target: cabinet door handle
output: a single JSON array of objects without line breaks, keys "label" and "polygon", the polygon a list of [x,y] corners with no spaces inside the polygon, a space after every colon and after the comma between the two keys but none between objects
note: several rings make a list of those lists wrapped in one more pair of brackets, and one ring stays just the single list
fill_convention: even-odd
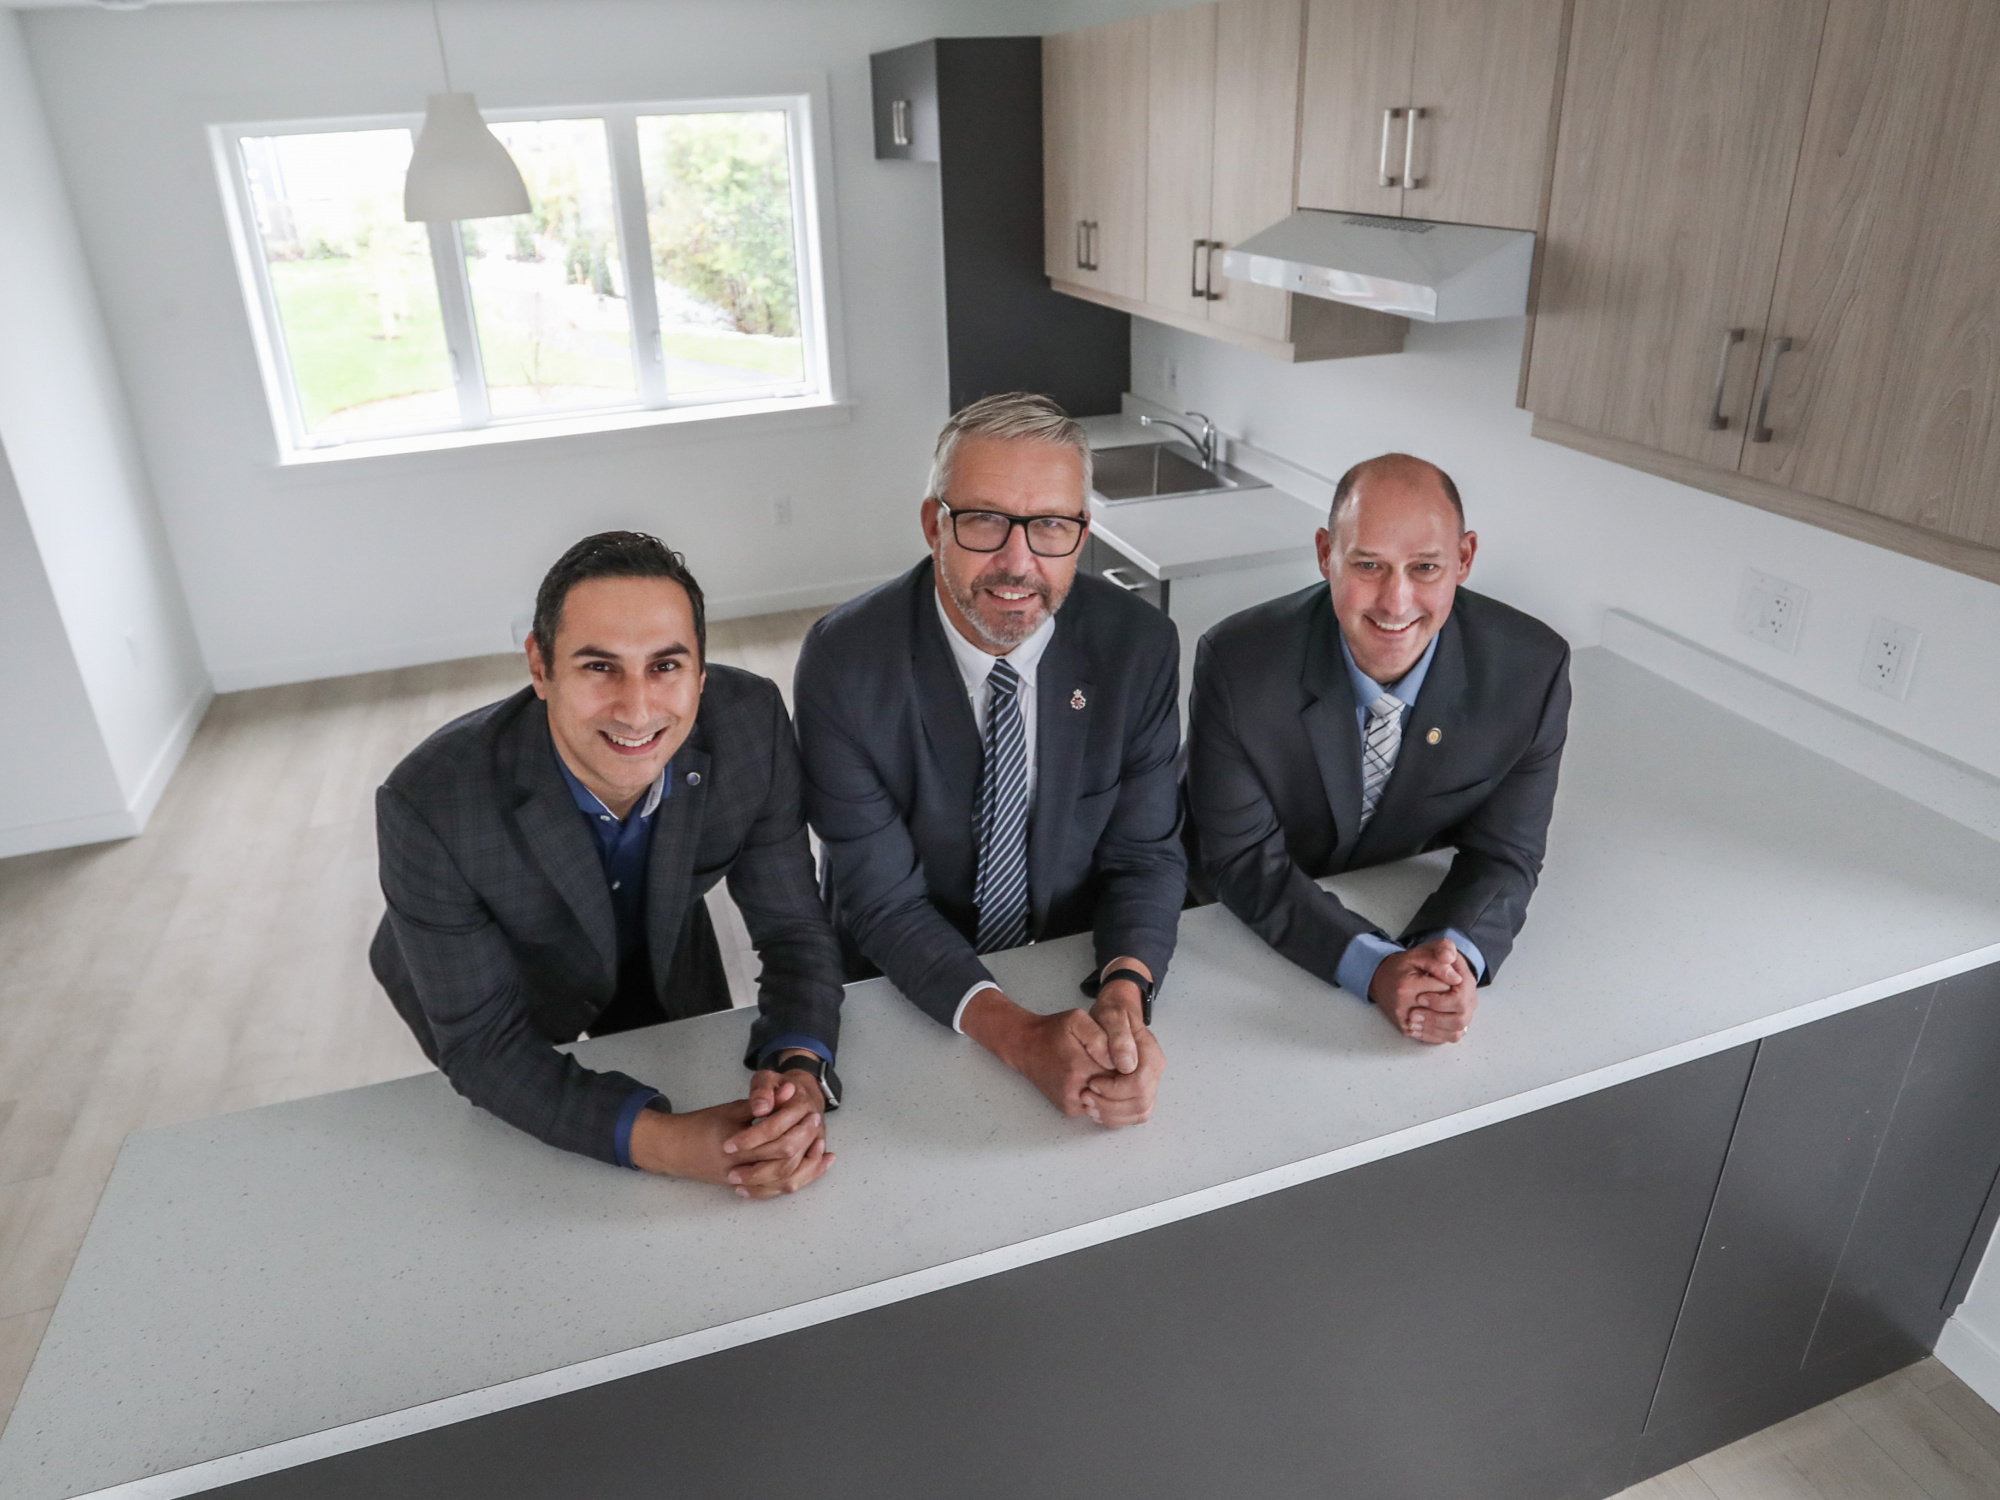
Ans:
[{"label": "cabinet door handle", "polygon": [[1403,178],[1405,189],[1421,189],[1425,181],[1414,174],[1414,159],[1417,142],[1417,121],[1427,116],[1427,109],[1420,107],[1411,107],[1408,111],[1408,121],[1405,131],[1405,145]]},{"label": "cabinet door handle", "polygon": [[1211,301],[1223,300],[1224,293],[1214,290],[1215,283],[1213,255],[1217,252],[1226,249],[1224,242],[1209,240],[1205,254],[1204,291],[1205,299]]},{"label": "cabinet door handle", "polygon": [[1403,112],[1400,108],[1386,107],[1383,112],[1380,154],[1378,169],[1378,185],[1385,188],[1397,186],[1398,178],[1389,171],[1393,122],[1401,117]]},{"label": "cabinet door handle", "polygon": [[1098,236],[1099,224],[1097,220],[1086,221],[1087,268],[1094,271],[1101,268],[1098,258]]},{"label": "cabinet door handle", "polygon": [[1768,424],[1768,413],[1780,357],[1794,348],[1794,339],[1785,335],[1771,341],[1766,359],[1755,423],[1750,440],[1755,443],[1769,443],[1775,434]]},{"label": "cabinet door handle", "polygon": [[1742,342],[1746,336],[1746,329],[1739,327],[1726,330],[1718,365],[1711,411],[1707,424],[1709,431],[1725,431],[1730,425],[1728,416],[1723,413],[1724,394],[1731,352],[1734,346]]},{"label": "cabinet door handle", "polygon": [[892,144],[899,147],[906,147],[911,144],[910,125],[910,101],[901,99],[892,100],[891,123]]},{"label": "cabinet door handle", "polygon": [[1142,592],[1147,588],[1147,583],[1129,578],[1120,567],[1103,568],[1099,576],[1123,590],[1135,593]]},{"label": "cabinet door handle", "polygon": [[1075,260],[1077,269],[1088,269],[1085,245],[1086,221],[1080,219],[1076,221],[1075,236]]},{"label": "cabinet door handle", "polygon": [[1190,297],[1199,300],[1206,296],[1206,290],[1203,284],[1203,273],[1206,261],[1205,254],[1209,241],[1198,238],[1193,241],[1193,256],[1191,264],[1191,274]]}]

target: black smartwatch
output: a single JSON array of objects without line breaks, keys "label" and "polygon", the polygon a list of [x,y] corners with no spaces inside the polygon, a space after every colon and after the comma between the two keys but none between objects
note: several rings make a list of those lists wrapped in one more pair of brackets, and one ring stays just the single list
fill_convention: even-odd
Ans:
[{"label": "black smartwatch", "polygon": [[796,1070],[810,1073],[818,1083],[826,1102],[825,1109],[829,1113],[839,1109],[841,1101],[841,1084],[832,1065],[815,1055],[805,1054],[792,1056],[779,1061],[774,1067],[779,1073]]},{"label": "black smartwatch", "polygon": [[1153,1016],[1153,1001],[1156,987],[1154,981],[1135,968],[1121,966],[1101,975],[1093,974],[1085,979],[1080,987],[1085,996],[1095,999],[1105,985],[1117,980],[1129,980],[1139,989],[1142,999],[1142,1022],[1150,1028]]}]

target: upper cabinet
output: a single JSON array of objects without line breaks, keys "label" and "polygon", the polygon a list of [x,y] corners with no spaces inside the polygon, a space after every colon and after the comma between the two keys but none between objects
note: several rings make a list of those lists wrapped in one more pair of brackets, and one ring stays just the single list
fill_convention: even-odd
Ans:
[{"label": "upper cabinet", "polygon": [[1312,0],[1307,13],[1298,191],[1299,206],[1533,230],[1538,229],[1563,52],[1565,0]]},{"label": "upper cabinet", "polygon": [[1753,426],[1740,466],[1745,474],[1964,542],[2000,549],[2000,165],[2000,7],[1991,0],[1833,0],[1827,18],[1769,318]]},{"label": "upper cabinet", "polygon": [[1408,324],[1402,319],[1223,277],[1222,254],[1230,245],[1284,219],[1294,207],[1303,12],[1301,0],[1222,0],[1045,39],[1046,269],[1056,289],[1291,360],[1399,351]]},{"label": "upper cabinet", "polygon": [[1147,273],[1146,239],[1149,22],[1142,18],[1044,39],[1045,262],[1050,279],[1129,298],[1144,298]]},{"label": "upper cabinet", "polygon": [[1526,403],[1536,414],[1701,462],[1734,467],[1740,455],[1809,95],[1826,0],[1578,0],[1571,31],[1562,127],[1555,165]]},{"label": "upper cabinet", "polygon": [[2000,10],[1989,0],[1576,0],[1526,397],[1538,434],[1987,578],[2000,579],[2000,176]]}]

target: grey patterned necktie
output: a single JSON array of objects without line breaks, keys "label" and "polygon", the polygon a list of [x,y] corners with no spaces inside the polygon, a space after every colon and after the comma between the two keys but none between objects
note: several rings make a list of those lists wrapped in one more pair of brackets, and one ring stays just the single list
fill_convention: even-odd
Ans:
[{"label": "grey patterned necktie", "polygon": [[1372,817],[1395,763],[1400,745],[1402,712],[1405,705],[1392,694],[1384,693],[1368,705],[1369,718],[1364,742],[1361,823],[1364,827]]},{"label": "grey patterned necktie", "polygon": [[978,859],[975,889],[978,952],[986,953],[1019,946],[1027,940],[1030,911],[1027,871],[1027,748],[1019,695],[1022,679],[1005,658],[996,660],[987,679],[988,692],[982,773],[976,817]]}]

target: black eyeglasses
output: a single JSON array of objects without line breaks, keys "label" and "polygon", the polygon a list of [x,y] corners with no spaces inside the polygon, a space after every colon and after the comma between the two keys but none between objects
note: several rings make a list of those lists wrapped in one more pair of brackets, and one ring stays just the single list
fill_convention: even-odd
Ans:
[{"label": "black eyeglasses", "polygon": [[938,503],[950,522],[953,536],[958,545],[968,551],[983,553],[997,552],[1005,548],[1015,525],[1023,528],[1030,550],[1038,556],[1061,557],[1074,553],[1081,544],[1089,518],[1085,516],[1052,515],[1018,516],[992,511],[955,511],[941,498]]}]

